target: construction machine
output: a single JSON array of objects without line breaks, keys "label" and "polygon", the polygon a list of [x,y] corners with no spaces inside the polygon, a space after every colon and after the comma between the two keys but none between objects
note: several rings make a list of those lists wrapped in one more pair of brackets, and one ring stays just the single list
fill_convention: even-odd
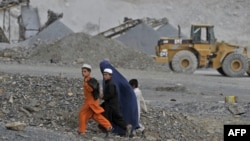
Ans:
[{"label": "construction machine", "polygon": [[138,19],[134,19],[126,17],[124,17],[124,19],[123,23],[115,27],[109,29],[98,34],[96,35],[101,35],[107,38],[112,38],[116,36],[118,36],[124,33],[134,27],[142,23],[145,23],[149,25],[154,28],[168,23],[168,19],[166,18],[158,19],[150,18],[146,17],[148,18]]},{"label": "construction machine", "polygon": [[[170,38],[164,37],[158,40],[158,44],[155,48],[156,52],[156,56],[154,58],[156,62],[165,63],[169,64],[170,69],[175,72],[182,73],[192,73],[199,68],[211,68],[215,69],[222,75],[232,77],[238,77],[243,76],[246,72],[250,76],[249,60],[246,47],[241,47],[224,42],[225,41],[218,42],[214,34],[214,26],[207,24],[192,24],[191,27],[190,39],[182,39],[180,36],[176,38]],[[178,25],[179,29],[179,36],[180,34],[180,28]]]},{"label": "construction machine", "polygon": [[101,35],[107,38],[111,38],[117,35],[119,35],[132,28],[136,26],[137,25],[142,23],[142,20],[138,19],[132,20],[134,19],[129,19],[125,17],[124,21],[125,22],[120,25],[107,30],[100,33],[97,35]]},{"label": "construction machine", "polygon": [[2,28],[0,26],[0,44],[2,42],[9,43],[9,41],[4,32]]}]

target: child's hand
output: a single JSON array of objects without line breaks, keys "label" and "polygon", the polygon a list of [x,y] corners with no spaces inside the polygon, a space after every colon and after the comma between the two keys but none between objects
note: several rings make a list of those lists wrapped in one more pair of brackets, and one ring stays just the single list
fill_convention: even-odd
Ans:
[{"label": "child's hand", "polygon": [[102,99],[103,99],[103,95],[104,97],[102,90],[100,92],[99,98]]}]

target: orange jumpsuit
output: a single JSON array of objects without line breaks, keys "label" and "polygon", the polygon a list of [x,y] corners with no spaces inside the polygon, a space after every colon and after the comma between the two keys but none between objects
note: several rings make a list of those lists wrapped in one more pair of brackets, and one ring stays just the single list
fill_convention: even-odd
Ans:
[{"label": "orange jumpsuit", "polygon": [[112,127],[111,123],[100,113],[104,112],[104,109],[99,105],[99,101],[94,99],[91,92],[94,90],[89,86],[87,82],[90,78],[91,77],[86,77],[83,83],[84,91],[83,90],[85,99],[84,102],[84,103],[79,113],[79,130],[77,130],[81,133],[85,133],[86,132],[86,128],[88,120],[91,118],[92,118],[106,129],[108,130],[109,129]]}]

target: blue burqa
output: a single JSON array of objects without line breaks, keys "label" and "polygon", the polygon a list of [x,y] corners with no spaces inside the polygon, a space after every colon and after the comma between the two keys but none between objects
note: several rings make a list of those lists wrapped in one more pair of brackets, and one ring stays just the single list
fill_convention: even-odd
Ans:
[{"label": "blue burqa", "polygon": [[[133,89],[130,85],[128,81],[124,78],[122,74],[117,71],[109,62],[105,60],[100,62],[100,69],[103,74],[104,68],[108,68],[112,69],[113,73],[112,76],[112,80],[116,86],[117,90],[118,98],[120,106],[120,110],[122,115],[127,123],[132,125],[133,129],[133,130],[139,128],[138,117],[138,112],[136,96]],[[115,128],[114,133],[122,134],[126,131],[117,126],[112,123],[113,127]]]}]

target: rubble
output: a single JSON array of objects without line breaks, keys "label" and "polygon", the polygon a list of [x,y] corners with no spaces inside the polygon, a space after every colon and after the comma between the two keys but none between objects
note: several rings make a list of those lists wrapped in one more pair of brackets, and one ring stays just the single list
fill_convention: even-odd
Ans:
[{"label": "rubble", "polygon": [[245,113],[246,113],[244,108],[242,106],[235,104],[229,104],[228,107],[228,109],[232,114],[237,115],[241,115]]},{"label": "rubble", "polygon": [[[27,136],[26,140],[30,140],[41,137],[46,133],[46,139],[54,140],[55,139],[65,140],[71,138],[71,140],[90,139],[94,139],[101,140],[105,139],[105,134],[98,131],[96,122],[90,121],[88,125],[88,131],[86,136],[82,137],[77,134],[78,120],[78,113],[83,101],[82,89],[82,78],[72,78],[52,76],[45,75],[41,76],[35,76],[16,74],[0,73],[1,77],[7,79],[0,79],[1,85],[5,90],[0,96],[2,110],[0,112],[0,118],[3,123],[14,121],[21,121],[26,124],[24,136]],[[202,102],[204,103],[187,103],[183,104],[178,102],[168,105],[165,103],[161,103],[162,105],[147,103],[148,108],[148,112],[141,115],[141,123],[146,126],[145,134],[138,134],[129,140],[133,141],[156,140],[192,140],[196,141],[205,139],[209,140],[216,138],[220,141],[223,137],[223,130],[219,130],[225,122],[233,121],[234,119],[230,117],[231,113],[227,110],[227,105],[220,103]],[[111,135],[109,139],[116,140],[128,140],[127,138]],[[14,102],[10,104],[8,101],[10,96],[13,96]],[[242,116],[249,117],[249,112],[246,111]],[[5,133],[9,131],[0,128],[0,132]],[[13,135],[17,138],[24,138],[18,135]],[[205,126],[208,122],[212,126]],[[71,135],[67,137],[59,134]],[[44,129],[41,135],[40,128]],[[211,130],[212,132],[208,132],[207,127]],[[213,124],[218,122],[220,120],[220,124]],[[169,92],[174,91],[170,88]],[[202,118],[203,120],[196,120]],[[29,130],[33,128],[32,132]]]},{"label": "rubble", "polygon": [[[82,96],[81,91],[82,83],[82,79],[78,79],[58,78],[54,76],[47,76],[39,77],[23,75],[14,75],[8,74],[12,79],[6,82],[1,81],[1,85],[6,88],[6,92],[1,97],[3,111],[7,111],[2,115],[0,114],[4,122],[9,122],[9,120],[18,120],[22,121],[30,127],[32,126],[37,127],[43,127],[47,129],[56,130],[60,132],[66,132],[74,135],[77,137],[77,114],[82,102]],[[198,133],[204,132],[201,127],[185,119],[185,116],[179,113],[175,113],[165,109],[151,107],[149,104],[149,114],[142,114],[142,122],[147,128],[146,135],[140,140],[154,140],[153,138],[159,140],[167,138],[175,138],[176,140],[185,139],[196,140],[196,136],[192,133],[194,130],[183,129],[185,128],[196,128]],[[91,136],[95,136],[97,127],[95,122],[90,122],[88,135],[87,138],[91,138]],[[9,95],[13,95],[15,102],[10,105],[10,103],[5,103]],[[68,95],[69,88],[76,95]],[[162,115],[162,110],[166,111],[165,116]],[[116,138],[115,136],[111,136],[112,138]],[[201,133],[205,135],[207,133]],[[34,108],[37,110],[32,110]],[[182,132],[182,130],[186,131]]]},{"label": "rubble", "polygon": [[[4,54],[9,53],[9,58],[15,61],[25,60],[20,63],[40,63],[68,65],[76,66],[77,65],[84,62],[89,63],[95,68],[99,68],[99,62],[104,59],[108,59],[114,66],[118,68],[122,68],[142,70],[151,70],[168,71],[160,65],[156,63],[151,56],[149,56],[143,52],[138,50],[129,48],[118,42],[114,40],[111,40],[101,36],[91,36],[84,33],[74,33],[66,36],[59,40],[50,43],[48,42],[42,42],[36,46],[32,47],[24,48],[26,47],[18,48],[9,48],[2,50],[0,50],[0,57],[8,58],[7,57],[1,56],[1,52]],[[41,34],[47,31],[46,28],[40,35],[45,38],[51,39],[56,36],[51,35]],[[48,28],[48,34],[52,32]],[[58,22],[56,22],[51,25],[52,26]]]}]

